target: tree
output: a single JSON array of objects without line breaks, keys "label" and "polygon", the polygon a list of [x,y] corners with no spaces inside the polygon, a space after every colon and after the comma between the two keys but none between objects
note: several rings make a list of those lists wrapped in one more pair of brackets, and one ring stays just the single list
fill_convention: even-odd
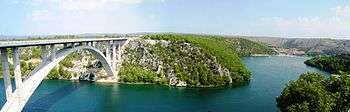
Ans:
[{"label": "tree", "polygon": [[293,111],[297,112],[298,111],[304,111],[306,110],[312,112],[328,112],[332,110],[333,103],[333,99],[326,89],[323,85],[324,81],[325,83],[325,79],[321,74],[315,73],[305,73],[300,76],[298,80],[295,81],[291,81],[282,92],[281,96],[277,97],[276,102],[277,100],[277,105],[281,111],[286,112]]},{"label": "tree", "polygon": [[55,68],[51,70],[47,77],[49,79],[59,79],[60,77],[59,71],[58,68]]},{"label": "tree", "polygon": [[276,98],[277,105],[282,112],[342,112],[350,110],[350,76],[347,74],[342,74],[328,78],[327,79],[320,74],[316,73],[305,73],[300,76],[298,80],[292,81],[285,87],[280,96]]},{"label": "tree", "polygon": [[345,73],[341,73],[339,76],[331,77],[328,81],[327,79],[327,84],[326,86],[327,90],[331,92],[332,94],[332,95],[336,101],[335,102],[334,111],[339,112],[348,111],[350,108],[350,75]]}]

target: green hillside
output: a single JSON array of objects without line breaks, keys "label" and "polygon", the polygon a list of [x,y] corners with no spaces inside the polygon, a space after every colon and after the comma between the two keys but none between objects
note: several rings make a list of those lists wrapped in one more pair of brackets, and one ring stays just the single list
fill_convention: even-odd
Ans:
[{"label": "green hillside", "polygon": [[329,72],[332,73],[339,73],[341,71],[346,72],[350,72],[350,55],[348,55],[342,54],[344,55],[328,56],[321,56],[315,57],[309,60],[305,61],[305,64],[311,66],[316,67]]}]

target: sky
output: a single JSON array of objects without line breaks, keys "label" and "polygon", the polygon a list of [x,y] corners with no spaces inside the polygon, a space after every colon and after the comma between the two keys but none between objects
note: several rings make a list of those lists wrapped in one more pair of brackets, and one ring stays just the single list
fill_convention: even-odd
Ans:
[{"label": "sky", "polygon": [[316,37],[339,38],[350,38],[350,0],[0,0],[0,35],[60,35],[90,33],[122,33],[145,32],[167,32],[212,34],[225,35],[262,36],[293,37]]}]

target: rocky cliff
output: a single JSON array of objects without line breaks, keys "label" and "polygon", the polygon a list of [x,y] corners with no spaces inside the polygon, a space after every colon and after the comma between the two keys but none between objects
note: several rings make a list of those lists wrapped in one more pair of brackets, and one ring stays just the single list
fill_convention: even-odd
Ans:
[{"label": "rocky cliff", "polygon": [[[120,76],[121,82],[131,82],[158,83],[176,86],[219,86],[226,85],[232,83],[232,79],[230,76],[230,71],[218,63],[215,57],[202,52],[201,48],[194,46],[190,43],[182,42],[174,42],[163,40],[138,39],[134,41],[129,44],[123,56],[124,60],[123,67]],[[146,74],[138,74],[132,72],[139,72],[144,73],[144,72],[140,72],[144,70]],[[134,71],[136,70],[141,70],[139,71]]]},{"label": "rocky cliff", "polygon": [[123,56],[124,61],[122,65],[122,69],[119,75],[120,77],[120,82],[133,83],[156,83],[174,86],[206,87],[222,86],[241,83],[250,80],[250,73],[240,60],[239,56],[247,56],[255,54],[271,54],[272,50],[267,47],[245,39],[237,38],[227,38],[216,36],[189,35],[177,34],[157,34],[155,35],[147,35],[142,38],[131,42],[127,47]]}]

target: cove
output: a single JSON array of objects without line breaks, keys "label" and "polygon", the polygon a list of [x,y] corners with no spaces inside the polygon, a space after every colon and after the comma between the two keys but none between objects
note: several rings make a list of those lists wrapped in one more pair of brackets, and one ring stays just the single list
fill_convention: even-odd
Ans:
[{"label": "cove", "polygon": [[[297,79],[300,74],[310,71],[322,73],[328,76],[328,74],[315,68],[306,66],[303,62],[310,58],[304,57],[289,57],[271,56],[269,57],[246,57],[241,58],[252,73],[252,79],[249,84],[235,87],[217,88],[185,88],[171,87],[156,85],[137,85],[117,84],[78,82],[59,80],[44,80],[30,99],[23,111],[27,112],[93,112],[97,111],[104,112],[112,111],[117,112],[205,112],[229,112],[236,111],[243,112],[266,111],[277,111],[275,97],[279,95],[287,81]],[[5,95],[1,89],[1,106],[5,101]],[[3,90],[3,84],[1,80],[0,85]]]}]

